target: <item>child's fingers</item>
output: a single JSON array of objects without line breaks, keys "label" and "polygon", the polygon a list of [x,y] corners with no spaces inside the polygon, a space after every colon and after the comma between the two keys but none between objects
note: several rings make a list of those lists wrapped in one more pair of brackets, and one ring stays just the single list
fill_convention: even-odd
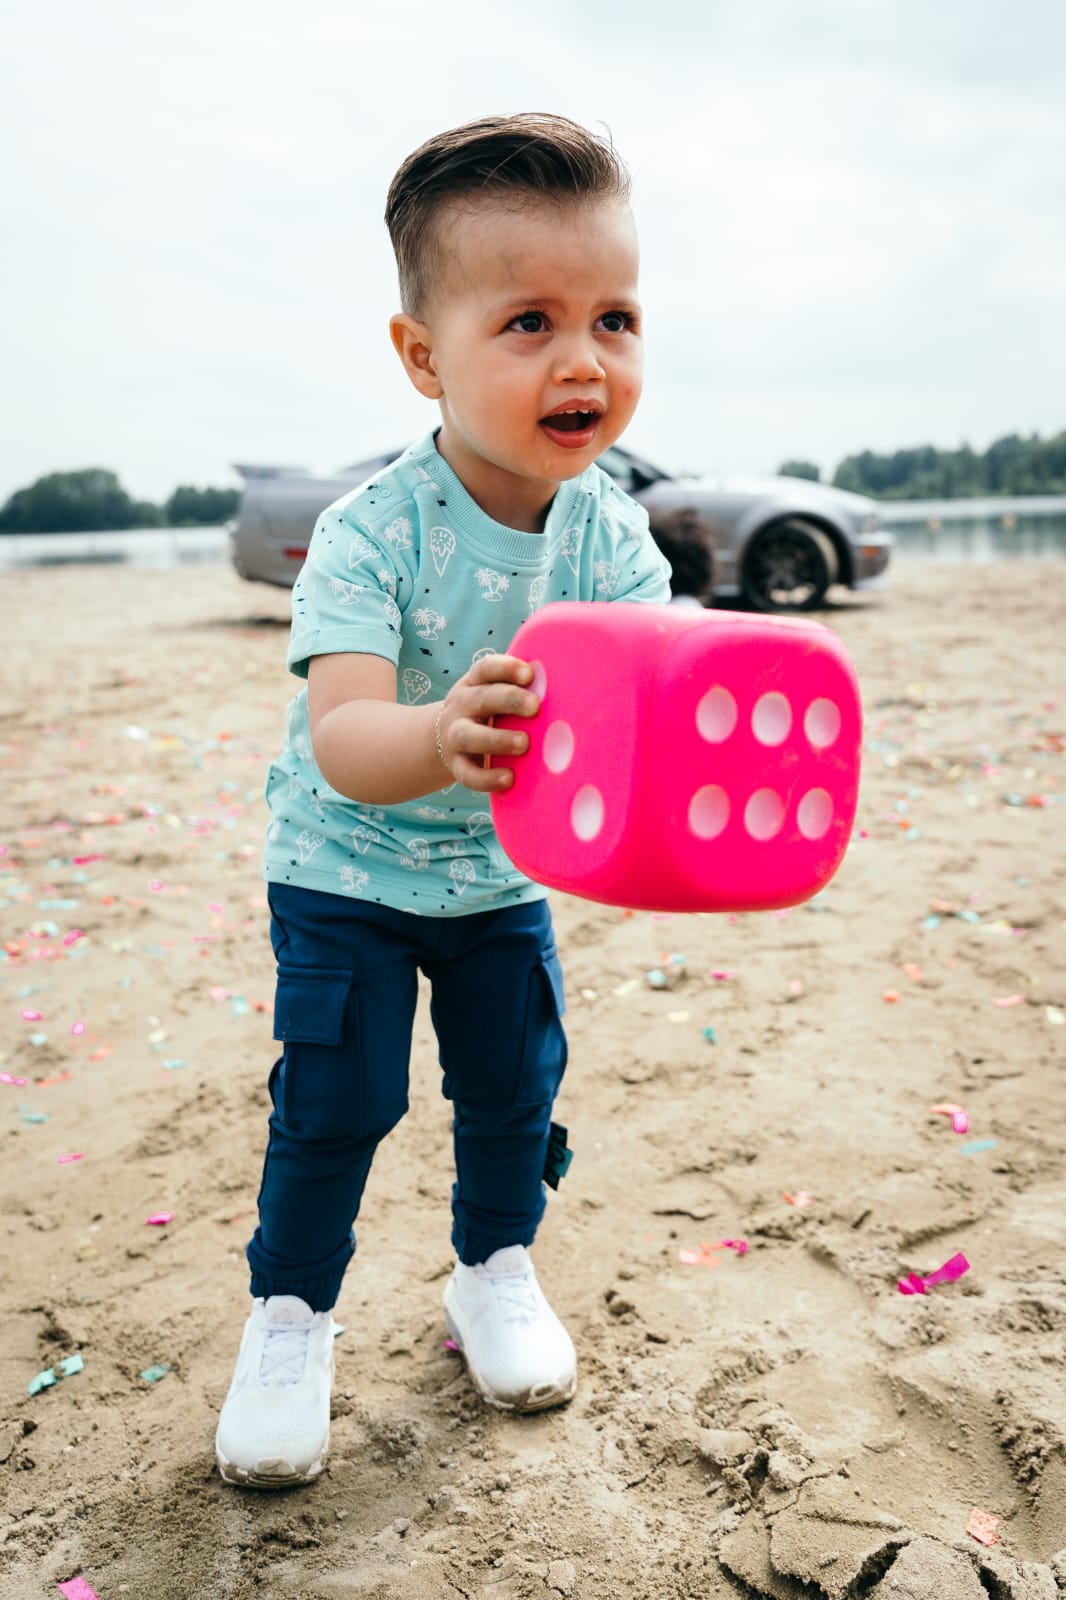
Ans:
[{"label": "child's fingers", "polygon": [[519,658],[503,654],[498,655],[494,654],[481,658],[473,663],[467,675],[467,681],[472,684],[501,683],[511,683],[522,686],[528,686],[533,680],[533,668],[529,663]]},{"label": "child's fingers", "polygon": [[472,757],[460,754],[456,756],[452,762],[452,770],[457,780],[466,787],[481,793],[499,792],[510,787],[515,777],[509,767],[486,767],[482,764],[489,758],[482,756]]},{"label": "child's fingers", "polygon": [[511,682],[495,681],[481,684],[458,685],[453,692],[462,708],[460,714],[471,719],[486,722],[495,717],[506,715],[533,716],[539,711],[541,702],[538,696],[529,690]]},{"label": "child's fingers", "polygon": [[449,743],[453,751],[457,754],[480,758],[489,755],[521,755],[529,748],[529,737],[524,732],[498,728],[487,723],[464,718],[453,723],[449,736]]}]

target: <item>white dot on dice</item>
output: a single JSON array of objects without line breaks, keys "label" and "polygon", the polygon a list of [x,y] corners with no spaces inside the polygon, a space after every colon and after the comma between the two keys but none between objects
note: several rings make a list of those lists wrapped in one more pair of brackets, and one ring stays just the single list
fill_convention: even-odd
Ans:
[{"label": "white dot on dice", "polygon": [[585,842],[589,842],[598,835],[603,825],[605,813],[603,797],[595,785],[587,784],[577,791],[571,807],[571,824],[577,837]]},{"label": "white dot on dice", "polygon": [[809,840],[817,840],[824,836],[830,825],[832,818],[832,803],[830,795],[823,789],[814,789],[805,794],[798,805],[797,821],[801,833]]},{"label": "white dot on dice", "polygon": [[765,746],[774,746],[780,744],[788,737],[792,723],[792,712],[788,701],[782,693],[771,692],[759,697],[752,714],[752,729],[756,739]]},{"label": "white dot on dice", "polygon": [[815,748],[823,748],[833,743],[839,733],[841,725],[841,717],[839,709],[834,702],[824,698],[819,698],[810,703],[804,719],[804,730],[808,740]]},{"label": "white dot on dice", "polygon": [[543,745],[543,755],[544,763],[551,772],[557,774],[566,770],[573,758],[575,746],[574,734],[569,724],[561,719],[550,724],[545,734]]},{"label": "white dot on dice", "polygon": [[754,839],[767,840],[775,836],[780,830],[784,817],[784,805],[779,795],[770,789],[759,789],[751,795],[745,807],[744,820],[747,831]]},{"label": "white dot on dice", "polygon": [[716,686],[703,695],[696,708],[697,729],[705,740],[712,743],[721,743],[731,735],[736,725],[738,715],[736,702],[728,690],[720,686]]},{"label": "white dot on dice", "polygon": [[705,840],[717,837],[724,829],[729,817],[730,807],[728,795],[724,789],[716,785],[707,785],[698,790],[693,796],[688,809],[688,820],[691,831],[698,837]]}]

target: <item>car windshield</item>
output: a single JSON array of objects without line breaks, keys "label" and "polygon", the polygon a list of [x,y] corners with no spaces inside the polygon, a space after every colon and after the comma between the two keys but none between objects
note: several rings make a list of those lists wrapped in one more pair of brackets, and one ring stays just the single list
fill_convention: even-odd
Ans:
[{"label": "car windshield", "polygon": [[666,473],[618,446],[611,446],[597,460],[597,464],[622,487],[627,490],[638,489],[667,478]]}]

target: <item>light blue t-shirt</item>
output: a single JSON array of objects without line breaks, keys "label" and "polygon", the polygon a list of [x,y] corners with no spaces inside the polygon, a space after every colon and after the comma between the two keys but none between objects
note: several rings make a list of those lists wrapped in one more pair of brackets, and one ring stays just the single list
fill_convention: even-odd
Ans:
[{"label": "light blue t-shirt", "polygon": [[[432,432],[372,480],[331,505],[319,519],[294,591],[288,666],[302,678],[315,655],[354,651],[381,656],[397,666],[399,703],[410,705],[439,701],[481,655],[506,652],[519,625],[539,606],[557,600],[669,601],[669,568],[649,535],[647,514],[595,466],[558,488],[542,534],[512,530],[485,515],[438,452]],[[313,755],[305,687],[289,705],[285,748],[269,770],[265,792],[271,814],[263,866],[263,877],[425,915],[458,916],[542,897],[546,891],[514,868],[497,841],[486,796],[453,783],[419,799],[382,808],[345,798],[325,782]]]}]

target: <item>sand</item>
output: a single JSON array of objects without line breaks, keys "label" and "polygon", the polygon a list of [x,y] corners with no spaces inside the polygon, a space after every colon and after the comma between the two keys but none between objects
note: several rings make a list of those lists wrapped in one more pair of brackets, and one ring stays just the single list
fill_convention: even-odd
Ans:
[{"label": "sand", "polygon": [[[415,1033],[411,1113],[378,1156],[341,1302],[331,1466],[314,1487],[269,1496],[225,1488],[213,1472],[212,1434],[247,1306],[243,1247],[253,1221],[267,1103],[273,970],[258,866],[263,778],[292,688],[283,666],[288,598],[208,568],[160,572],[69,568],[4,574],[7,634],[1,671],[0,1070],[27,1083],[0,1085],[3,1339],[0,1345],[0,1595],[28,1600],[81,1573],[102,1600],[484,1600],[720,1597],[1039,1600],[1066,1592],[1066,1205],[1063,930],[1066,565],[1020,564],[971,568],[900,564],[885,594],[846,597],[824,616],[854,655],[865,693],[867,745],[857,834],[838,875],[819,900],[784,915],[655,919],[556,896],[573,1057],[558,1110],[576,1154],[535,1246],[541,1278],[579,1345],[580,1387],[569,1409],[520,1420],[486,1409],[444,1341],[440,1296],[448,1270],[449,1128],[424,1000]],[[927,1274],[961,1251],[971,1271],[918,1297],[897,1292],[902,1273]],[[670,952],[685,956],[684,982],[656,993],[644,974]],[[33,1376],[76,1354],[84,1367],[30,1397]],[[1000,1518],[994,1547],[966,1533],[974,1507]],[[678,1255],[727,1238],[748,1241],[689,1266]],[[944,1101],[969,1113],[965,1136],[929,1107]]]}]

